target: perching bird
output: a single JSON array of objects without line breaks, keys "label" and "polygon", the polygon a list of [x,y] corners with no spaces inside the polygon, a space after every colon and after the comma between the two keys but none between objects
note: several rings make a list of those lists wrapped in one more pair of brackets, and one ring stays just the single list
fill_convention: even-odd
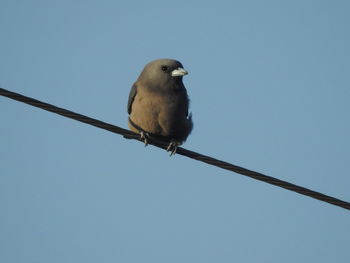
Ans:
[{"label": "perching bird", "polygon": [[171,152],[171,155],[175,153],[178,146],[186,140],[193,127],[192,118],[188,111],[189,105],[189,101],[186,89],[182,81],[182,77],[188,73],[183,67],[180,62],[172,59],[159,59],[151,62],[146,65],[137,80],[133,85],[129,94],[128,107],[129,118],[128,125],[131,130],[140,134],[143,141],[147,144],[147,139],[149,136],[168,141],[170,143],[167,150]]}]

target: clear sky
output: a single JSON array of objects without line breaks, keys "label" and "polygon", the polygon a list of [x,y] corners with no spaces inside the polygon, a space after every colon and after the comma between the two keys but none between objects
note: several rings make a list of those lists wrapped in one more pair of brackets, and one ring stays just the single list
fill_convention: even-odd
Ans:
[{"label": "clear sky", "polygon": [[[338,0],[244,1],[142,1],[0,0],[0,86],[122,127],[127,127],[126,105],[130,87],[146,63],[157,58],[174,58],[180,60],[189,73],[184,79],[191,101],[194,129],[184,147],[321,192],[350,201],[350,102],[350,2]],[[268,262],[327,262],[350,263],[350,211],[180,156],[170,157],[163,150],[125,139],[116,135],[0,96],[0,262],[8,263],[115,262]]]}]

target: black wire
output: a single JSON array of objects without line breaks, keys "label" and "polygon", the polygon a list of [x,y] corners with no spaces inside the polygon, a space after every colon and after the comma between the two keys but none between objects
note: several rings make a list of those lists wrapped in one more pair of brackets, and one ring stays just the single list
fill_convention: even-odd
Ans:
[{"label": "black wire", "polygon": [[[350,203],[309,189],[272,177],[234,165],[230,163],[226,162],[195,152],[179,147],[176,153],[208,164],[212,165],[243,175],[274,185],[293,191],[306,196],[344,208],[350,210]],[[130,131],[111,124],[82,115],[35,99],[13,92],[0,88],[0,95],[46,110],[78,121],[122,135],[126,138],[140,140],[140,135]],[[151,138],[150,138],[148,143],[163,149],[167,149],[168,143]]]}]

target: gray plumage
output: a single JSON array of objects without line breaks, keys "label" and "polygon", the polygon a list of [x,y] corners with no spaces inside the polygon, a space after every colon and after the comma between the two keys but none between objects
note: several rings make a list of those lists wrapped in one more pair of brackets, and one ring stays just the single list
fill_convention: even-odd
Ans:
[{"label": "gray plumage", "polygon": [[187,74],[180,62],[172,59],[160,59],[151,62],[146,65],[137,80],[132,87],[129,96],[128,105],[129,121],[128,125],[131,130],[138,133],[162,137],[179,145],[186,140],[192,129],[193,125],[191,116],[188,112],[189,106],[189,101],[186,89],[182,81],[182,77]]}]

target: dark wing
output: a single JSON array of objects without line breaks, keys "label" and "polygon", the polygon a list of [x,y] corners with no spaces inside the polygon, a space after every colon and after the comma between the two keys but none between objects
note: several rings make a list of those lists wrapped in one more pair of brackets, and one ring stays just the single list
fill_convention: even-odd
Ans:
[{"label": "dark wing", "polygon": [[137,93],[137,86],[134,84],[131,89],[129,95],[127,109],[128,113],[131,114],[132,108],[132,104]]}]

